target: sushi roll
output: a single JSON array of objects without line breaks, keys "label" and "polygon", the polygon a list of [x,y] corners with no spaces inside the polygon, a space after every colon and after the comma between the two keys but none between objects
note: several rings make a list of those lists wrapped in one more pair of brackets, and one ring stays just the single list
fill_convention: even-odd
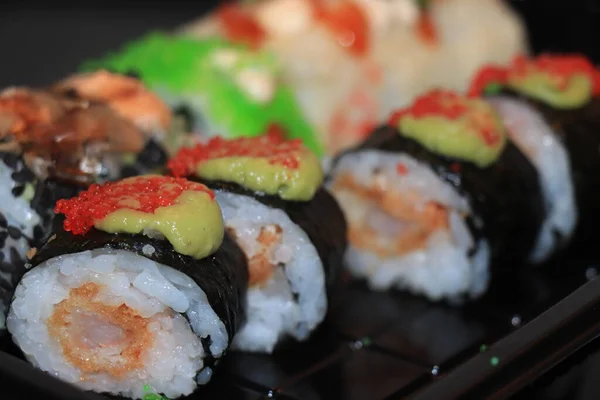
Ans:
[{"label": "sushi roll", "polygon": [[52,86],[53,91],[92,101],[104,102],[124,118],[133,122],[144,131],[149,133],[160,139],[165,135],[172,121],[172,114],[169,108],[157,95],[146,88],[141,81],[134,76],[123,75],[103,70],[90,73],[75,74],[64,79]]},{"label": "sushi roll", "polygon": [[469,99],[454,92],[435,90],[424,94],[410,106],[394,113],[387,124],[379,128],[361,145],[342,154],[334,162],[326,184],[343,209],[349,225],[349,249],[346,256],[346,265],[354,276],[365,279],[373,290],[404,289],[436,301],[444,299],[453,302],[482,295],[489,285],[492,265],[518,269],[531,251],[544,214],[539,178],[535,168],[513,143],[507,140],[504,126],[492,108],[481,99]]},{"label": "sushi roll", "polygon": [[243,44],[233,44],[223,39],[209,38],[200,40],[173,36],[164,33],[154,32],[128,44],[119,52],[108,55],[102,59],[89,61],[81,67],[86,71],[105,69],[122,73],[134,71],[146,85],[161,96],[179,115],[187,117],[189,126],[199,139],[220,135],[230,138],[241,136],[248,137],[260,135],[268,131],[271,126],[275,126],[291,138],[302,138],[312,150],[321,155],[322,149],[312,128],[305,119],[292,93],[281,81],[278,63],[269,53],[256,51]]},{"label": "sushi roll", "polygon": [[182,36],[200,38],[219,37],[269,51],[279,58],[283,77],[293,90],[304,113],[316,130],[327,155],[333,155],[360,142],[395,109],[406,106],[423,91],[437,87],[464,90],[474,72],[482,65],[492,62],[507,62],[517,53],[527,51],[525,26],[515,12],[502,1],[489,0],[264,0],[251,2],[243,1],[225,2],[211,14],[186,24],[176,32]]},{"label": "sushi roll", "polygon": [[306,340],[324,319],[327,309],[328,291],[336,288],[346,245],[346,223],[341,210],[331,195],[321,187],[323,175],[318,159],[298,140],[285,140],[279,135],[273,133],[253,138],[224,139],[217,137],[191,148],[184,148],[167,164],[174,176],[184,176],[202,182],[215,191],[215,196],[221,207],[227,231],[235,238],[247,256],[250,273],[247,306],[247,321],[234,339],[233,348],[245,351],[272,353],[279,343],[290,343],[289,338],[299,341]]},{"label": "sushi roll", "polygon": [[[597,205],[600,201],[600,178],[597,172],[600,168],[600,158],[598,154],[600,138],[596,133],[600,128],[600,119],[597,115],[600,110],[600,71],[585,57],[576,55],[552,54],[543,54],[533,58],[518,55],[511,64],[486,66],[474,77],[469,93],[473,97],[484,95],[502,118],[507,128],[507,132],[516,145],[530,158],[539,171],[544,191],[544,203],[548,216],[539,237],[536,251],[532,255],[532,261],[539,262],[548,260],[555,248],[566,248],[570,243],[581,245],[581,249],[594,259],[593,250],[599,235],[593,221],[600,217]],[[578,257],[587,257],[584,253],[579,252]]]},{"label": "sushi roll", "polygon": [[[137,156],[143,154],[148,141],[144,133],[131,121],[122,117],[105,103],[93,102],[78,97],[67,96],[43,89],[17,88],[9,88],[0,93],[0,115],[5,115],[6,124],[0,127],[3,136],[17,151],[21,153],[26,164],[38,179],[61,182],[68,186],[86,187],[90,184],[119,178],[124,167],[128,164],[135,164]],[[140,163],[140,170],[150,169],[155,166],[147,166]]]},{"label": "sushi roll", "polygon": [[244,254],[224,229],[221,213],[213,192],[203,185],[178,178],[146,175],[100,185],[93,185],[77,197],[58,201],[55,210],[64,218],[47,242],[32,255],[27,272],[19,282],[7,318],[7,327],[15,343],[33,365],[82,389],[140,399],[149,391],[174,398],[190,394],[210,380],[216,364],[225,353],[243,318],[245,295],[248,282],[248,269]]},{"label": "sushi roll", "polygon": [[3,257],[0,264],[2,287],[0,295],[0,332],[4,324],[6,306],[16,282],[25,271],[24,261],[28,248],[40,246],[49,235],[54,215],[52,209],[58,199],[71,197],[91,184],[149,171],[167,162],[167,154],[137,127],[104,103],[94,102],[50,89],[37,89],[17,87],[3,90],[0,94],[0,176],[2,180],[0,195],[2,202],[0,209],[6,224],[0,224]]},{"label": "sushi roll", "polygon": [[51,87],[52,91],[63,95],[88,101],[103,103],[107,105],[123,118],[135,124],[146,136],[147,144],[138,157],[137,161],[141,168],[148,167],[162,166],[166,163],[169,153],[175,151],[181,144],[186,142],[189,131],[188,120],[173,110],[155,93],[146,88],[137,75],[131,72],[124,74],[116,73],[103,70],[99,70],[94,72],[75,74],[60,81]]}]

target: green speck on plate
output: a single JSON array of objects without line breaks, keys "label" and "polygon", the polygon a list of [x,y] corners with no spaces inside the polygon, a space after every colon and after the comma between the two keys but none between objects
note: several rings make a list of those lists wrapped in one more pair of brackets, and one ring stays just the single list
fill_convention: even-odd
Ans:
[{"label": "green speck on plate", "polygon": [[490,362],[491,366],[495,367],[499,365],[499,361],[500,361],[498,357],[494,356],[495,357],[491,357]]},{"label": "green speck on plate", "polygon": [[484,352],[487,351],[487,346],[486,344],[482,344],[480,347],[480,352]]}]

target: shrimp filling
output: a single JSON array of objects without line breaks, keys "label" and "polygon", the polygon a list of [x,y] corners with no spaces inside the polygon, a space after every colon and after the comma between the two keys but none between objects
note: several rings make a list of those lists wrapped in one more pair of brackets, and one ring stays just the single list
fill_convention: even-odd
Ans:
[{"label": "shrimp filling", "polygon": [[283,232],[281,226],[274,224],[270,224],[259,227],[258,234],[254,240],[247,238],[242,238],[233,227],[229,227],[227,230],[238,242],[240,246],[247,256],[249,269],[249,283],[250,287],[257,285],[264,286],[273,275],[276,268],[280,268],[290,261],[291,252],[284,248],[278,251],[282,242]]},{"label": "shrimp filling", "polygon": [[[404,193],[392,190],[383,177],[379,176],[368,186],[361,186],[350,173],[340,175],[333,187],[341,202],[347,204],[349,224],[349,240],[355,248],[371,251],[383,258],[400,256],[426,247],[428,238],[435,232],[439,230],[447,230],[449,226],[448,211],[444,206],[433,201],[423,201],[418,193],[411,191]],[[353,212],[360,209],[360,212]]]},{"label": "shrimp filling", "polygon": [[100,290],[99,285],[92,283],[88,283],[80,287],[71,290],[68,299],[62,301],[54,307],[54,312],[48,320],[48,328],[50,335],[57,339],[61,347],[66,360],[85,373],[105,372],[117,378],[121,378],[128,372],[143,368],[143,352],[152,346],[155,337],[148,329],[148,324],[153,320],[158,320],[155,316],[151,318],[144,318],[126,305],[112,306],[105,305],[95,300]]},{"label": "shrimp filling", "polygon": [[395,287],[426,296],[432,300],[460,300],[465,293],[475,298],[486,290],[489,277],[489,250],[485,239],[474,240],[466,220],[472,216],[468,200],[460,195],[451,184],[443,180],[427,165],[405,154],[397,154],[371,150],[365,150],[344,155],[334,166],[327,186],[339,203],[348,221],[350,246],[345,257],[347,267],[356,277],[365,278],[373,290],[385,290]]},{"label": "shrimp filling", "polygon": [[192,278],[170,267],[133,253],[121,250],[97,249],[53,258],[29,270],[18,285],[8,315],[6,325],[16,343],[30,361],[40,369],[81,388],[135,399],[144,397],[146,388],[171,398],[190,394],[212,374],[211,366],[204,363],[208,355],[218,359],[230,343],[226,327],[211,307],[205,294]]}]

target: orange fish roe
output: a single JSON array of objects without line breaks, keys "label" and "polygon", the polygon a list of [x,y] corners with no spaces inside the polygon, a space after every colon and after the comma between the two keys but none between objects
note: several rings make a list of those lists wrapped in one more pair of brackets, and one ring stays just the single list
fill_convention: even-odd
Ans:
[{"label": "orange fish roe", "polygon": [[456,120],[460,118],[466,118],[468,123],[474,130],[480,134],[483,139],[485,144],[492,146],[496,145],[501,139],[501,134],[497,131],[491,111],[489,112],[483,112],[475,108],[471,100],[452,91],[436,90],[432,90],[417,98],[410,107],[399,110],[392,114],[389,120],[388,124],[396,128],[403,117],[410,116],[417,119],[433,116],[442,117],[452,120]]},{"label": "orange fish roe", "polygon": [[479,97],[485,90],[490,84],[496,84],[503,85],[507,81],[508,73],[506,69],[502,67],[489,65],[482,68],[476,76],[470,87],[468,91],[468,97]]},{"label": "orange fish roe", "polygon": [[408,169],[405,164],[401,163],[398,163],[396,166],[396,170],[399,175],[405,175],[408,173]]},{"label": "orange fish roe", "polygon": [[424,43],[428,45],[433,46],[437,45],[439,41],[438,34],[436,27],[430,13],[423,10],[416,26],[416,31],[418,36]]},{"label": "orange fish roe", "polygon": [[355,56],[361,57],[368,53],[370,44],[369,29],[369,23],[367,17],[358,5],[351,2],[342,2],[331,5],[327,5],[321,0],[311,0],[310,3],[313,9],[314,19],[324,24],[331,33],[336,36],[338,42],[348,49],[348,52]]},{"label": "orange fish roe", "polygon": [[299,153],[305,149],[300,139],[286,140],[277,129],[270,129],[267,134],[250,138],[225,139],[217,136],[211,139],[206,143],[202,143],[190,148],[182,148],[168,163],[168,167],[174,176],[188,176],[193,174],[197,166],[201,163],[213,159],[233,157],[242,157],[263,158],[268,160],[270,164],[277,164],[290,169],[295,169],[299,167]]},{"label": "orange fish roe", "polygon": [[282,141],[286,140],[286,134],[287,132],[285,128],[284,128],[280,125],[276,123],[272,123],[268,125],[266,133],[268,135],[270,135]]},{"label": "orange fish roe", "polygon": [[147,213],[153,213],[157,208],[173,205],[179,196],[186,191],[201,191],[210,195],[211,199],[214,199],[214,193],[204,185],[181,178],[158,176],[142,176],[115,182],[111,182],[101,185],[94,184],[74,198],[59,200],[56,205],[54,212],[66,215],[63,225],[65,230],[77,235],[85,234],[92,228],[95,222],[104,218],[113,212],[122,209],[130,209]]},{"label": "orange fish roe", "polygon": [[461,169],[461,165],[458,163],[451,163],[449,167],[451,171],[455,173],[459,173]]},{"label": "orange fish roe", "polygon": [[460,101],[461,97],[457,94],[451,91],[433,90],[417,98],[411,106],[407,108],[401,109],[393,113],[389,122],[391,125],[396,126],[404,116],[411,116],[417,118],[421,118],[429,116],[442,116],[454,120],[464,115],[468,109],[467,105]]},{"label": "orange fish roe", "polygon": [[569,79],[574,75],[582,74],[588,77],[592,84],[592,96],[600,95],[600,72],[586,56],[574,55],[558,55],[542,54],[534,58],[529,58],[522,55],[516,56],[511,65],[505,68],[494,66],[487,66],[481,69],[474,79],[468,92],[470,96],[477,96],[481,95],[489,84],[496,83],[501,85],[512,79],[522,79],[534,73],[544,73],[556,78],[557,86],[561,89],[565,89]]},{"label": "orange fish roe", "polygon": [[218,10],[216,14],[221,23],[224,28],[227,38],[233,41],[248,43],[252,48],[260,48],[266,37],[266,33],[257,20],[238,5],[232,4],[223,4]]}]

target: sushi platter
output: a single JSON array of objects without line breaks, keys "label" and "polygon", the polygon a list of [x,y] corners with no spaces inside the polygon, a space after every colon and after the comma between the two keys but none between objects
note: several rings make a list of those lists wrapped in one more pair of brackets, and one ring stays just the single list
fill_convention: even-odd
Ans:
[{"label": "sushi platter", "polygon": [[[600,58],[582,40],[579,47],[541,40],[545,28],[532,22],[535,7],[520,1],[480,0],[258,0],[196,5],[148,2],[144,19],[124,6],[93,11],[73,8],[61,13],[34,6],[26,12],[13,6],[0,19],[0,46],[16,26],[24,33],[18,48],[30,46],[29,28],[52,32],[34,48],[65,56],[63,62],[42,70],[37,62],[20,69],[18,57],[0,76],[0,381],[8,396],[54,399],[350,399],[584,399],[600,397],[594,371],[600,369],[600,232],[595,224],[600,220]],[[80,48],[60,20],[96,39]],[[73,44],[70,51],[55,45],[62,40]],[[102,21],[113,23],[109,34]]]}]

